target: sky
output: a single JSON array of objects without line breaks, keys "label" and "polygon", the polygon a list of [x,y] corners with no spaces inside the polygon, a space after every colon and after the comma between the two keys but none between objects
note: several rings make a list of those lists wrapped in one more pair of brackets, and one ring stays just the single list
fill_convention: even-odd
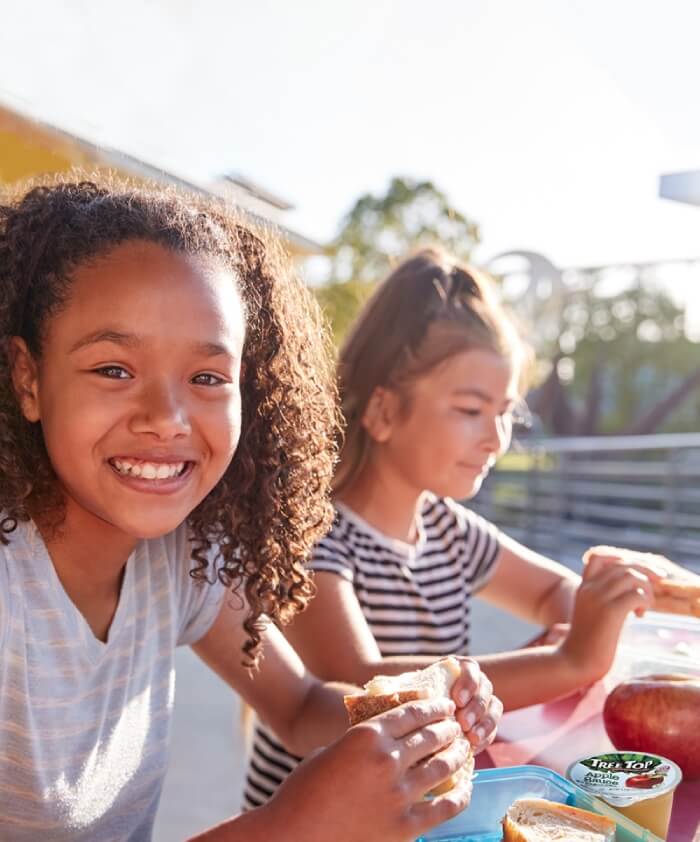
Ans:
[{"label": "sky", "polygon": [[[700,257],[700,208],[658,198],[658,180],[661,173],[700,168],[700,110],[698,106],[700,6],[695,0],[345,0],[120,0],[119,4],[86,0],[0,0],[0,98],[62,127],[199,180],[232,170],[253,179],[298,206],[290,220],[305,235],[325,242],[334,235],[343,216],[362,192],[383,190],[394,174],[431,179],[457,208],[480,223],[483,238],[475,257],[481,262],[514,248],[541,252],[560,267]],[[682,277],[676,288],[700,313],[700,283]]]}]

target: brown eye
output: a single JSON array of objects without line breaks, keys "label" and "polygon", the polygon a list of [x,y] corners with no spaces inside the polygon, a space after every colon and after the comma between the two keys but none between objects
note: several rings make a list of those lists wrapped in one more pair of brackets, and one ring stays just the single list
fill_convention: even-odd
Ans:
[{"label": "brown eye", "polygon": [[201,373],[192,378],[191,382],[196,385],[211,386],[216,386],[224,384],[226,381],[222,378],[210,373]]},{"label": "brown eye", "polygon": [[103,366],[94,370],[92,372],[109,379],[128,379],[132,376],[123,367],[114,365],[107,366]]}]

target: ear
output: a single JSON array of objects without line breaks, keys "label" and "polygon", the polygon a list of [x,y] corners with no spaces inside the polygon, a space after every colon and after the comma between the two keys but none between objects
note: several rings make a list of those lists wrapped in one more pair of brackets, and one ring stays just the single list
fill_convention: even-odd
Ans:
[{"label": "ear", "polygon": [[38,389],[38,367],[24,340],[19,337],[11,337],[9,344],[8,354],[13,387],[22,412],[27,421],[36,422],[40,420]]},{"label": "ear", "polygon": [[362,417],[362,425],[373,440],[378,443],[384,443],[388,441],[393,431],[395,421],[398,415],[399,407],[399,397],[394,391],[381,387],[376,387],[372,393]]}]

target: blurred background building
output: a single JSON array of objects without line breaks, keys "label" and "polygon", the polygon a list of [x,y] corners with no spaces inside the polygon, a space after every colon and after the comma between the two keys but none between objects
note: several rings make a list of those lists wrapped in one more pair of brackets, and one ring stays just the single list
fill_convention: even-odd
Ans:
[{"label": "blurred background building", "polygon": [[113,173],[133,179],[172,185],[186,191],[210,196],[232,204],[263,224],[274,227],[282,237],[288,250],[297,258],[304,258],[322,252],[321,245],[288,225],[285,215],[295,206],[240,174],[226,174],[210,182],[199,182],[136,158],[123,152],[97,144],[23,113],[17,109],[0,102],[0,185],[7,185],[48,174],[64,174],[76,167],[92,172]]}]

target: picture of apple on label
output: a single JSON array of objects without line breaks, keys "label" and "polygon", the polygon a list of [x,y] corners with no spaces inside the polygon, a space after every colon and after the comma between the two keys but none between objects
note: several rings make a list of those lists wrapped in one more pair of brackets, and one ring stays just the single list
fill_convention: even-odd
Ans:
[{"label": "picture of apple on label", "polygon": [[651,798],[673,791],[680,782],[682,776],[679,767],[673,762],[660,756],[637,752],[619,752],[592,756],[579,759],[569,768],[568,775],[571,780],[591,794],[602,798],[613,806],[624,807],[640,800]]}]

